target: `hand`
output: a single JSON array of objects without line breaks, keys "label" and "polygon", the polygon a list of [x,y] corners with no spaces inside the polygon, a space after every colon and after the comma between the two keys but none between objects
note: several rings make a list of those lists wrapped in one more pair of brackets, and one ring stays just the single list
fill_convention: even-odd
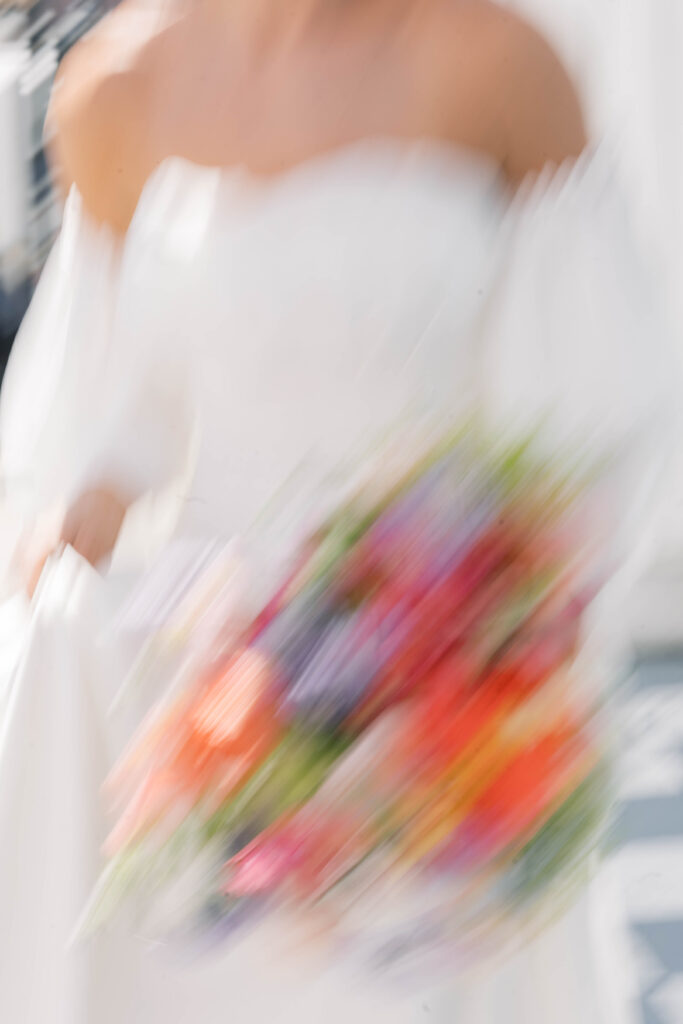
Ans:
[{"label": "hand", "polygon": [[127,503],[113,491],[102,488],[85,492],[68,510],[59,529],[49,542],[41,544],[40,556],[31,560],[27,582],[28,597],[32,597],[47,559],[61,547],[68,544],[92,565],[96,566],[113,551],[127,510]]}]

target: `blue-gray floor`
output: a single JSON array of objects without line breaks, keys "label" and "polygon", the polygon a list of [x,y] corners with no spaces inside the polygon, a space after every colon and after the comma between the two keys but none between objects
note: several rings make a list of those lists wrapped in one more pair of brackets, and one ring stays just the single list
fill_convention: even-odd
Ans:
[{"label": "blue-gray floor", "polygon": [[644,1024],[683,1024],[683,657],[642,661],[637,668],[632,692],[628,699],[621,814],[619,836],[623,845],[619,855],[626,913],[639,977],[639,1008]]}]

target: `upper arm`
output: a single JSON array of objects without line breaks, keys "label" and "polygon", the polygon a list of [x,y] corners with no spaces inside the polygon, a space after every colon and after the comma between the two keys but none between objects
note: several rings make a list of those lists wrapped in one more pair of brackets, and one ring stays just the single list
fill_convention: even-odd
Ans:
[{"label": "upper arm", "polygon": [[145,181],[153,166],[150,145],[144,128],[145,80],[134,68],[114,69],[103,64],[97,44],[76,49],[63,63],[55,87],[49,115],[52,135],[51,152],[58,182],[64,192],[76,186],[90,215],[99,223],[106,223],[120,233],[125,232],[132,217]]},{"label": "upper arm", "polygon": [[541,170],[548,163],[558,165],[567,159],[577,157],[586,146],[587,140],[582,108],[575,89],[566,70],[548,43],[524,21],[505,12],[492,29],[489,62],[488,100],[501,162],[512,183],[520,182],[528,173]]}]

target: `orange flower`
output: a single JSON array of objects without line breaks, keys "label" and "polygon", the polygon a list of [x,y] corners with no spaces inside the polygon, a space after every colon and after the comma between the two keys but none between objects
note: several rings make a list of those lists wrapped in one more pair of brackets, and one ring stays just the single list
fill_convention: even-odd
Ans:
[{"label": "orange flower", "polygon": [[107,844],[109,850],[117,850],[172,814],[173,820],[164,822],[169,832],[199,799],[208,797],[210,808],[219,805],[270,752],[279,740],[281,731],[271,693],[272,669],[266,658],[251,649],[240,651],[202,682],[190,700],[180,700],[157,725],[147,740],[142,763],[150,766],[135,789],[119,822]]}]

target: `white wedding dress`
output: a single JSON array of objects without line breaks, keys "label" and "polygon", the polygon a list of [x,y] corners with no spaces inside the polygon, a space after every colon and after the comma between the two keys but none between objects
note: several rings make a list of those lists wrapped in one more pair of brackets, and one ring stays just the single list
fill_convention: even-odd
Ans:
[{"label": "white wedding dress", "polygon": [[[574,430],[627,454],[614,480],[616,556],[633,549],[669,425],[672,374],[662,331],[605,155],[596,155],[538,179],[510,202],[488,160],[444,145],[375,141],[355,144],[265,182],[239,170],[205,169],[171,158],[149,180],[124,245],[88,222],[76,193],[68,201],[63,229],[13,352],[3,391],[0,432],[7,529],[103,480],[140,499],[127,524],[116,564],[101,577],[69,550],[48,564],[33,603],[15,594],[1,607],[3,706],[0,735],[0,1020],[9,1024],[272,1024],[453,1022],[470,1024],[621,1024],[621,1010],[610,1000],[590,892],[560,922],[513,958],[425,993],[356,983],[348,974],[290,949],[286,929],[273,922],[234,949],[221,950],[199,963],[175,963],[121,926],[84,944],[70,939],[97,875],[105,818],[99,786],[129,726],[107,716],[108,703],[122,679],[129,653],[108,627],[133,583],[135,561],[150,560],[168,537],[252,535],[260,513],[288,489],[301,513],[316,507],[333,466],[408,412],[440,409],[456,415],[476,404],[508,424],[546,414],[547,437],[558,440]],[[290,535],[284,527],[264,564],[287,548]]]}]

